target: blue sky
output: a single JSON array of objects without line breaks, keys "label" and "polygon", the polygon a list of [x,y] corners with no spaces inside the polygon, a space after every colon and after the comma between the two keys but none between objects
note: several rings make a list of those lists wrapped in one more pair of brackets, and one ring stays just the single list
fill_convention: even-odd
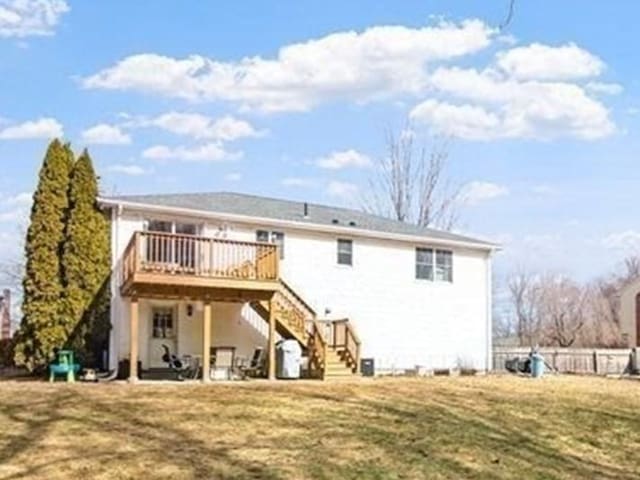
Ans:
[{"label": "blue sky", "polygon": [[77,149],[88,146],[101,176],[104,193],[136,193],[229,190],[353,206],[366,187],[372,164],[384,151],[384,129],[403,127],[409,117],[416,137],[427,142],[432,134],[449,136],[451,178],[466,190],[459,229],[503,242],[505,248],[495,263],[500,276],[516,267],[560,271],[588,279],[616,268],[620,259],[640,247],[640,229],[633,214],[640,171],[637,166],[640,89],[638,74],[636,20],[640,14],[639,2],[555,1],[517,0],[514,21],[502,33],[495,28],[505,17],[509,1],[439,1],[261,2],[0,0],[0,202],[0,261],[19,252],[20,229],[46,144],[52,135],[61,134]]}]

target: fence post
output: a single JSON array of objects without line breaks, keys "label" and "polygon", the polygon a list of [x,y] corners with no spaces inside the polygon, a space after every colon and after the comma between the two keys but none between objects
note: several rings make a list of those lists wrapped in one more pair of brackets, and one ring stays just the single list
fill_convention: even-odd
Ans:
[{"label": "fence post", "polygon": [[598,372],[598,354],[597,350],[594,350],[593,353],[593,366],[594,372],[597,376]]}]

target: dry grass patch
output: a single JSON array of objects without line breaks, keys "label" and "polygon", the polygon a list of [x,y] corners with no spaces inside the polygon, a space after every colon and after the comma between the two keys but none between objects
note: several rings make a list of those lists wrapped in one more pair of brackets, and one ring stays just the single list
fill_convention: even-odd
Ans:
[{"label": "dry grass patch", "polygon": [[511,377],[432,378],[428,379],[379,379],[354,383],[255,383],[236,385],[73,385],[32,382],[0,382],[0,479],[183,479],[258,478],[262,479],[335,478],[485,478],[632,479],[640,472],[640,458],[635,451],[640,442],[640,382],[573,377],[546,378],[540,381]]}]

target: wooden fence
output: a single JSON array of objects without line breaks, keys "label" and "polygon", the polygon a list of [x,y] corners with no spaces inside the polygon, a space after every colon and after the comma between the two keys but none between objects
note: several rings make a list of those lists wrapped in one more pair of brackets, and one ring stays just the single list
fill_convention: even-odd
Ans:
[{"label": "wooden fence", "polygon": [[[607,375],[622,374],[630,364],[632,350],[619,348],[599,349],[577,348],[560,348],[546,347],[537,350],[543,356],[548,366],[560,373],[589,374]],[[530,353],[531,349],[527,347],[493,347],[493,371],[505,372],[505,360],[517,357],[525,357]]]}]

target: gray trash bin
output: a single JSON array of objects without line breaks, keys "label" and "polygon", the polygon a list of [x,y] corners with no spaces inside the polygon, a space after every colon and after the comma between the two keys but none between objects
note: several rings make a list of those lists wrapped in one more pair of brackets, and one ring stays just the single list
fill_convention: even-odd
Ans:
[{"label": "gray trash bin", "polygon": [[283,340],[276,345],[276,374],[277,378],[286,379],[296,379],[300,378],[300,367],[302,355],[302,350],[299,344],[296,340]]}]

